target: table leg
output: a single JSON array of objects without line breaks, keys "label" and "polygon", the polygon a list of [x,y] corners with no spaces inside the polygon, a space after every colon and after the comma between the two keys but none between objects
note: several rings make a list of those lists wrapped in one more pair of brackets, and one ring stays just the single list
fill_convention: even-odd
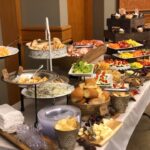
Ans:
[{"label": "table leg", "polygon": [[53,97],[53,101],[52,105],[55,105],[56,101],[55,97],[54,99]]},{"label": "table leg", "polygon": [[69,103],[69,95],[65,96],[67,97],[67,106]]},{"label": "table leg", "polygon": [[[21,94],[20,96],[21,100],[21,104],[20,108],[21,112],[24,112],[25,108],[24,110],[24,96]],[[21,89],[22,90],[20,87],[20,93],[21,93]]]},{"label": "table leg", "polygon": [[35,89],[34,90],[35,94],[34,92],[35,96],[35,120],[34,127],[37,127],[38,120],[37,113],[38,109],[37,111],[38,107],[37,109],[37,86],[35,84],[34,87]]}]

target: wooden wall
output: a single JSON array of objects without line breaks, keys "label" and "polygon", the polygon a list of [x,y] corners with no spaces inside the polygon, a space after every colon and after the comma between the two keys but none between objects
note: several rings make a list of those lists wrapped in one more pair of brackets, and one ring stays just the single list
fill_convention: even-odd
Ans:
[{"label": "wooden wall", "polygon": [[[14,41],[19,38],[19,30],[18,21],[17,10],[17,6],[19,2],[18,0],[0,0],[0,12],[1,24],[2,32],[3,44],[6,45],[7,45],[13,41]],[[12,85],[8,85],[7,87],[8,91],[9,104],[13,104],[17,102],[20,98],[19,90],[17,86]],[[10,57],[5,60],[5,66],[8,70],[10,72],[18,69],[18,55],[17,55]],[[17,46],[17,42],[13,44],[13,46]]]},{"label": "wooden wall", "polygon": [[137,8],[143,11],[150,10],[150,0],[119,0],[119,7],[121,8],[125,8],[129,11],[131,11],[135,9],[136,8]]},{"label": "wooden wall", "polygon": [[132,11],[136,8],[137,8],[144,13],[145,19],[145,23],[150,23],[150,0],[118,0],[118,7],[120,8],[124,8],[128,11]]},{"label": "wooden wall", "polygon": [[90,39],[92,38],[93,30],[93,1],[91,0],[68,0],[68,24],[72,26],[72,37],[74,41],[85,39]]}]

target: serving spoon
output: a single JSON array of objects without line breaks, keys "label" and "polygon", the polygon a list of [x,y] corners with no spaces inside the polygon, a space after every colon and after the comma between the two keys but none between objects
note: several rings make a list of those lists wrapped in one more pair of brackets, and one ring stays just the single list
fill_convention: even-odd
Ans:
[{"label": "serving spoon", "polygon": [[38,69],[35,71],[31,77],[32,79],[43,67],[43,65],[40,65]]}]

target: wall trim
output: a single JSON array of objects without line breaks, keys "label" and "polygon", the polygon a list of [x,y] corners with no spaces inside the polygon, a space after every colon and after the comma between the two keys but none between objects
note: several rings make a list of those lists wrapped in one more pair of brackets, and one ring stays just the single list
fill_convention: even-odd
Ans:
[{"label": "wall trim", "polygon": [[[45,27],[24,27],[26,28],[22,28],[21,31],[22,42],[24,43],[30,41],[34,39],[38,39],[39,38],[44,39],[45,37]],[[50,27],[51,35],[52,37],[56,37],[60,38],[63,43],[71,42],[72,40],[72,27],[69,25],[65,25],[67,26],[58,26]]]}]

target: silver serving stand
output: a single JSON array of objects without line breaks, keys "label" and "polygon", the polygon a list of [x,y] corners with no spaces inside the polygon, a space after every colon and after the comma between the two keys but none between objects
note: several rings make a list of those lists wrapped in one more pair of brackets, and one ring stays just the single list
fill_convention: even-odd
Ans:
[{"label": "silver serving stand", "polygon": [[[33,58],[34,59],[46,59],[47,61],[47,71],[52,73],[53,72],[54,74],[53,70],[52,59],[56,59],[61,58],[66,56],[67,55],[63,52],[65,51],[66,47],[65,47],[64,51],[62,50],[63,53],[62,56],[55,55],[55,57],[52,56],[51,45],[51,36],[49,26],[49,22],[48,17],[46,17],[45,22],[46,26],[45,31],[45,40],[47,40],[49,45],[49,50],[46,52],[45,50],[44,53],[48,53],[43,55],[45,56],[42,58],[38,57],[42,54],[38,54],[39,53],[41,52],[32,52],[34,51],[31,49],[29,49],[31,53],[30,53],[29,57]],[[36,117],[35,119],[36,121],[34,125],[36,126],[38,122],[37,117],[37,109],[38,111],[37,104],[37,99],[38,101],[37,94],[37,85],[35,85],[37,84],[33,85],[35,89],[35,111]],[[21,106],[23,111],[24,111],[24,98],[23,98],[21,102]],[[55,96],[53,99],[53,105],[55,105]],[[67,105],[68,103],[68,95],[67,97]],[[23,95],[22,95],[21,93],[22,97],[24,97]],[[42,52],[43,54],[43,50]],[[36,54],[34,53],[38,53]]]},{"label": "silver serving stand", "polygon": [[[47,77],[47,79],[49,80],[35,83],[27,83],[29,84],[19,83],[14,80],[18,77],[18,72],[14,71],[14,72],[9,73],[7,78],[6,79],[3,75],[2,77],[2,81],[3,81],[9,84],[13,84],[18,85],[18,87],[22,88],[30,86],[33,86],[34,88],[34,93],[35,97],[34,95],[35,105],[35,121],[34,125],[36,128],[38,120],[37,116],[38,108],[37,99],[38,101],[37,96],[37,86],[45,82],[56,79],[57,77],[57,75],[51,72],[45,71],[41,71],[38,73],[37,74],[38,76],[43,77]],[[20,74],[19,75],[19,76],[25,74],[23,75],[27,74],[32,75],[34,74],[36,70],[25,70]]]}]

